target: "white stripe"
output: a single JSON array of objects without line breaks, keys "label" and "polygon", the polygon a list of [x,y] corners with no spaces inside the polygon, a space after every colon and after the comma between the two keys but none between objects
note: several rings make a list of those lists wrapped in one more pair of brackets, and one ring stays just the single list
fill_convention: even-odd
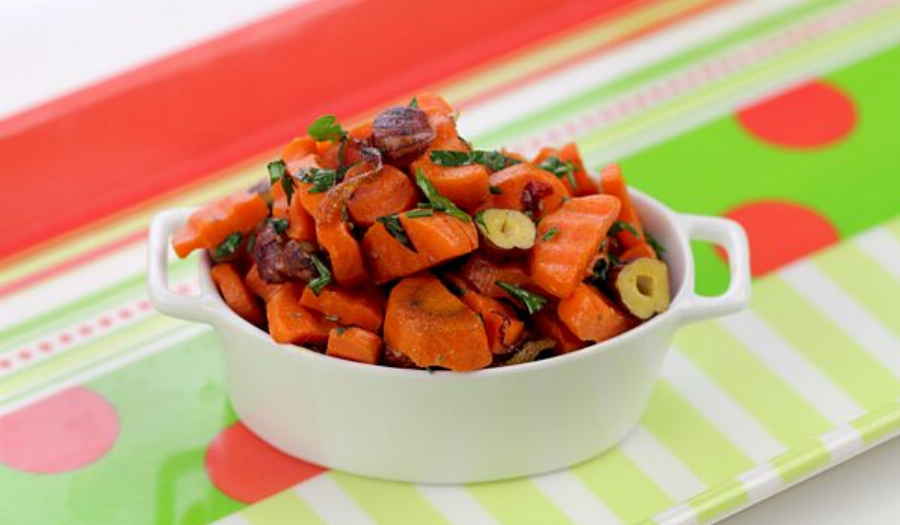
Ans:
[{"label": "white stripe", "polygon": [[900,340],[876,318],[840,287],[825,275],[811,262],[806,261],[792,265],[779,273],[785,281],[803,295],[843,332],[857,343],[900,379]]},{"label": "white stripe", "polygon": [[705,490],[706,486],[694,473],[675,456],[650,432],[642,426],[638,426],[619,446],[620,450],[635,463],[658,485],[675,501],[683,501]]},{"label": "white stripe", "polygon": [[506,94],[501,98],[494,98],[466,109],[465,116],[459,123],[464,136],[476,137],[504,124],[512,117],[518,118],[541,110],[560,101],[575,97],[584,92],[609,84],[630,74],[650,67],[666,59],[683,53],[755,22],[772,16],[799,4],[803,0],[781,0],[777,1],[743,2],[728,5],[700,15],[627,45],[622,46],[568,68],[535,80]]},{"label": "white stripe", "polygon": [[879,228],[860,235],[855,238],[854,242],[865,252],[875,260],[887,271],[900,281],[900,242],[884,228]]},{"label": "white stripe", "polygon": [[865,412],[837,386],[764,322],[748,309],[736,314],[720,319],[720,323],[751,352],[822,414],[827,419],[836,425],[843,424],[861,415]]},{"label": "white stripe", "polygon": [[820,436],[819,441],[828,449],[831,456],[833,466],[853,457],[863,451],[867,448],[859,431],[850,425],[845,425],[834,429]]},{"label": "white stripe", "polygon": [[617,525],[622,523],[614,513],[569,470],[559,471],[531,478],[532,482],[576,525]]},{"label": "white stripe", "polygon": [[292,490],[302,498],[323,521],[329,524],[340,525],[374,525],[375,523],[341,488],[329,474],[322,474],[297,485]]},{"label": "white stripe", "polygon": [[426,500],[449,522],[453,524],[478,525],[497,525],[498,523],[490,514],[468,491],[464,486],[444,485],[417,485],[416,487]]},{"label": "white stripe", "polygon": [[662,376],[667,381],[736,446],[756,463],[763,462],[784,452],[787,448],[770,434],[767,429],[735,401],[692,362],[677,349],[669,354],[664,364]]},{"label": "white stripe", "polygon": [[654,516],[653,519],[658,525],[697,525],[699,522],[693,507],[686,503],[681,503],[666,510]]},{"label": "white stripe", "polygon": [[738,476],[738,479],[742,484],[748,495],[748,506],[767,498],[779,492],[783,487],[783,482],[781,477],[776,468],[769,463],[764,463]]},{"label": "white stripe", "polygon": [[[64,390],[71,386],[84,383],[92,379],[109,373],[135,362],[160,352],[174,348],[178,343],[195,337],[212,329],[206,325],[194,324],[184,324],[182,328],[178,328],[169,331],[167,335],[158,338],[148,345],[136,350],[124,354],[120,357],[95,365],[89,366],[85,369],[69,375],[64,371],[65,376],[60,379],[54,376],[49,378],[49,386],[38,390],[12,403],[0,405],[0,416]],[[6,399],[0,398],[0,404]]]},{"label": "white stripe", "polygon": [[237,512],[215,522],[211,525],[252,525],[246,518],[242,516],[240,512]]}]

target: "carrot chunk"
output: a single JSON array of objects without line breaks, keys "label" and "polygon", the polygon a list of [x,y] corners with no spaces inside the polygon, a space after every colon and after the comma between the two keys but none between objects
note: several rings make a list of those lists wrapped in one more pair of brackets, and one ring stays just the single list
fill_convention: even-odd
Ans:
[{"label": "carrot chunk", "polygon": [[301,286],[294,283],[289,283],[281,286],[277,293],[273,295],[267,303],[267,312],[269,331],[272,337],[276,342],[284,344],[288,343],[299,344],[309,343],[318,344],[325,343],[328,338],[329,331],[338,325],[333,322],[324,319],[321,313],[306,308],[300,305]]},{"label": "carrot chunk", "polygon": [[569,143],[558,150],[551,147],[542,148],[532,163],[539,165],[549,157],[554,156],[564,162],[572,162],[576,168],[572,174],[572,178],[575,182],[575,187],[573,188],[568,177],[562,177],[562,182],[573,196],[581,196],[595,194],[599,192],[597,184],[588,175],[579,152],[575,143]]},{"label": "carrot chunk", "polygon": [[648,256],[657,259],[657,255],[649,244],[639,215],[631,200],[625,180],[618,164],[613,164],[603,169],[601,173],[601,184],[603,193],[617,197],[621,203],[621,208],[617,220],[629,225],[637,232],[637,236],[627,228],[620,229],[616,234],[616,240],[628,250],[640,246],[640,251],[634,251],[632,255]]},{"label": "carrot chunk", "polygon": [[555,175],[527,163],[521,163],[506,168],[490,175],[489,182],[490,186],[497,189],[480,208],[495,208],[510,209],[532,213],[535,219],[543,217],[559,208],[565,198],[570,196],[568,189]]},{"label": "carrot chunk", "polygon": [[254,264],[247,273],[245,277],[245,282],[247,286],[254,294],[265,302],[266,302],[277,292],[281,285],[270,284],[264,281],[260,275],[256,264]]},{"label": "carrot chunk", "polygon": [[316,242],[314,220],[305,209],[297,193],[293,195],[290,206],[287,205],[284,190],[281,184],[276,184],[271,190],[273,199],[272,212],[272,217],[288,220],[289,225],[285,233],[290,238],[300,241]]},{"label": "carrot chunk", "polygon": [[388,347],[408,357],[419,367],[439,366],[457,371],[468,371],[484,368],[492,362],[492,356],[484,328],[477,315],[455,296],[434,275],[422,273],[402,279],[390,292],[384,326],[384,337]]},{"label": "carrot chunk", "polygon": [[329,335],[326,354],[333,357],[369,364],[377,364],[380,359],[382,348],[382,339],[374,333],[358,327],[338,327],[332,329]]},{"label": "carrot chunk", "polygon": [[573,334],[566,325],[562,323],[554,312],[546,308],[531,317],[532,321],[542,335],[549,337],[556,342],[555,350],[557,354],[565,354],[579,349],[584,346],[584,342]]},{"label": "carrot chunk", "polygon": [[536,286],[528,274],[526,267],[518,261],[495,262],[488,259],[480,253],[473,253],[460,270],[460,275],[481,294],[494,298],[511,298],[508,293],[495,283],[499,280],[526,289],[535,290]]},{"label": "carrot chunk", "polygon": [[379,217],[390,215],[408,210],[414,207],[418,199],[417,189],[407,175],[393,166],[385,165],[377,178],[365,184],[361,184],[346,203],[351,218],[355,224],[367,228],[373,225]]},{"label": "carrot chunk", "polygon": [[[531,277],[538,286],[557,297],[564,298],[572,294],[583,278],[589,265],[598,251],[603,240],[618,214],[620,208],[619,199],[606,195],[593,195],[575,198],[567,202],[555,212],[545,217],[538,225],[537,239],[531,257]],[[551,230],[555,231],[552,235],[548,234]]]},{"label": "carrot chunk", "polygon": [[471,289],[465,281],[459,277],[448,275],[448,280],[462,292],[460,298],[464,304],[481,317],[492,353],[497,354],[505,354],[512,347],[518,343],[524,333],[525,324],[517,317],[514,309],[510,306],[499,301],[481,294]]},{"label": "carrot chunk", "polygon": [[557,306],[557,314],[561,322],[578,338],[587,341],[603,341],[620,334],[637,325],[638,321],[622,311],[607,297],[591,285],[580,283],[573,293],[569,297],[560,300]]},{"label": "carrot chunk", "polygon": [[321,290],[320,294],[316,295],[311,288],[307,287],[301,296],[300,305],[319,312],[343,325],[351,325],[360,327],[373,332],[377,332],[381,326],[384,313],[384,299],[380,291],[376,288],[363,287],[348,289],[335,286],[328,286]]},{"label": "carrot chunk", "polygon": [[257,193],[240,192],[205,206],[194,212],[183,226],[173,234],[172,245],[177,255],[183,258],[196,249],[214,249],[230,235],[236,232],[247,233],[269,214],[268,206],[263,198]]},{"label": "carrot chunk", "polygon": [[265,322],[265,315],[257,299],[244,282],[234,265],[230,264],[216,264],[210,271],[210,275],[228,306],[236,313],[249,322],[261,327]]},{"label": "carrot chunk", "polygon": [[466,152],[470,150],[469,146],[456,137],[444,140],[435,140],[431,147],[419,158],[410,164],[410,170],[413,175],[420,173],[432,183],[439,193],[452,201],[461,208],[468,211],[474,210],[489,198],[489,170],[480,164],[471,164],[459,166],[441,166],[433,163],[430,158],[431,151],[459,151]]}]

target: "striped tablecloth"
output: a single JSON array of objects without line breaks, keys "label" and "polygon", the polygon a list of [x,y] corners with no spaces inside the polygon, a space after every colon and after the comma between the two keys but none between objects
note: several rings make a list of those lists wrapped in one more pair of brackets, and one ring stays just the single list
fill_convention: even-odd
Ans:
[{"label": "striped tablecloth", "polygon": [[[673,0],[666,2],[636,2],[568,21],[537,39],[477,58],[463,71],[426,82],[462,108],[460,127],[466,137],[485,148],[504,146],[527,153],[546,143],[577,141],[591,169],[619,160],[630,182],[682,212],[728,215],[743,223],[750,234],[756,280],[752,308],[735,316],[680,331],[642,423],[617,449],[571,469],[528,479],[465,486],[439,487],[389,483],[333,472],[279,454],[246,431],[228,405],[215,336],[206,328],[169,319],[152,311],[143,286],[144,236],[148,218],[158,210],[201,202],[256,182],[273,153],[246,146],[159,175],[192,174],[188,185],[158,187],[153,197],[38,246],[18,231],[0,242],[0,512],[3,523],[148,524],[154,523],[305,524],[571,524],[699,523],[715,520],[900,433],[900,155],[900,2],[894,0],[780,1]],[[727,269],[715,249],[695,246],[699,290],[716,294],[727,282]],[[390,99],[405,100],[426,81],[413,75],[402,91],[369,96],[371,105],[334,102],[359,118]],[[0,152],[6,153],[29,125],[41,126],[44,120],[23,118],[0,123]],[[190,294],[195,260],[172,262],[173,281]],[[59,208],[59,221],[34,226],[33,235],[57,235],[76,212]],[[245,140],[253,145],[286,141],[291,131],[273,128]],[[11,190],[28,162],[6,155]],[[104,206],[129,195],[112,191]]]}]

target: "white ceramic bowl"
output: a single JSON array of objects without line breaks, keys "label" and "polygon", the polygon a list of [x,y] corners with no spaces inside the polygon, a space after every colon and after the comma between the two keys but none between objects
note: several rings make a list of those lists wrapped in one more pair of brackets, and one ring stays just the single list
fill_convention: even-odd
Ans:
[{"label": "white ceramic bowl", "polygon": [[[476,482],[527,475],[563,468],[595,456],[620,441],[640,419],[675,330],[683,324],[736,312],[748,304],[750,285],[747,237],[739,225],[726,219],[677,214],[655,200],[635,191],[631,193],[648,230],[666,247],[665,260],[669,263],[673,300],[669,310],[633,330],[608,341],[565,355],[522,365],[464,373],[409,370],[359,364],[272,341],[268,334],[241,319],[224,304],[209,276],[209,259],[204,257],[199,266],[199,297],[178,295],[167,287],[168,244],[171,232],[182,224],[192,210],[174,210],[158,214],[151,226],[148,281],[150,297],[157,310],[175,317],[210,324],[220,335],[230,397],[238,416],[255,434],[284,452],[317,464],[362,475],[394,480],[430,483]],[[711,241],[726,249],[732,278],[727,292],[710,299],[694,294],[694,266],[689,240]]]}]

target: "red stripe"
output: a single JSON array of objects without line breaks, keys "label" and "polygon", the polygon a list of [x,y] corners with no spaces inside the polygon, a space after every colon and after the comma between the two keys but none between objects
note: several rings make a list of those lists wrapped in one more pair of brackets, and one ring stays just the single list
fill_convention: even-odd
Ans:
[{"label": "red stripe", "polygon": [[274,148],[321,113],[354,114],[594,16],[634,2],[630,0],[535,0],[516,2],[441,0],[414,3],[407,0],[332,0],[306,4],[25,113],[0,122],[0,152],[3,187],[0,197],[0,219],[5,228],[0,240],[0,258],[174,188],[247,157]]}]

